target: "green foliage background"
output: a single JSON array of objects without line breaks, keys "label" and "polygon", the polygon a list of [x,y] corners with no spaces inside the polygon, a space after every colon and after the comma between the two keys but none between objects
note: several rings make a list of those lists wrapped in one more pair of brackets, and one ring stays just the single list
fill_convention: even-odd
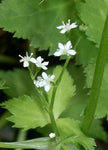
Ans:
[{"label": "green foliage background", "polygon": [[[80,0],[45,0],[41,5],[39,0],[3,0],[0,6],[0,27],[14,34],[14,37],[28,39],[31,47],[40,49],[38,51],[45,50],[43,51],[49,50],[49,55],[53,55],[53,54],[57,48],[58,42],[65,43],[70,39],[74,48],[79,38],[80,40],[76,48],[77,56],[71,62],[68,68],[65,72],[63,76],[62,80],[57,90],[56,97],[53,110],[57,125],[60,130],[60,134],[65,138],[72,135],[71,143],[76,146],[78,144],[82,145],[86,150],[94,150],[94,140],[85,136],[82,132],[80,128],[80,122],[83,118],[84,111],[86,107],[88,100],[94,72],[96,59],[98,52],[108,8],[108,0],[84,0],[86,1]],[[9,120],[15,123],[14,127],[23,128],[26,130],[31,128],[42,127],[50,123],[48,114],[44,110],[37,99],[35,89],[27,71],[22,69],[15,69],[11,71],[0,71],[0,87],[4,92],[11,100],[5,102],[1,105],[11,112],[12,116],[10,116]],[[108,64],[106,64],[98,105],[95,116],[95,119],[99,119],[108,116],[108,84],[107,80],[108,68]],[[61,25],[63,20],[66,23],[68,19],[71,19],[71,23],[77,21],[78,26],[84,23],[87,28],[86,31],[82,31],[78,28],[71,30],[69,34],[59,34],[60,30],[56,29],[57,26]],[[94,120],[93,124],[89,133],[90,136],[94,138],[98,138],[106,141],[107,137],[106,133],[101,125],[101,120]],[[53,72],[56,76],[55,81],[58,77],[62,68],[63,67],[58,66],[56,67],[51,67],[49,73]],[[47,96],[50,102],[53,86]],[[61,148],[65,142],[58,145],[57,150]],[[98,132],[94,132],[96,127],[97,131]],[[78,137],[74,140],[74,136]],[[70,129],[67,132],[66,128]],[[69,127],[70,123],[72,128]],[[65,59],[63,56],[61,59]]]}]

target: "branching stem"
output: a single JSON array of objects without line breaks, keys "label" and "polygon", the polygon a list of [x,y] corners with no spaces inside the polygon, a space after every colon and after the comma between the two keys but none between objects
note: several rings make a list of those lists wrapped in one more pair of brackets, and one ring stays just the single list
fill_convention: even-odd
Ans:
[{"label": "branching stem", "polygon": [[[56,86],[53,87],[53,90],[50,104],[49,109],[49,113],[51,122],[53,126],[53,130],[55,131],[56,136],[59,136],[59,134],[56,124],[53,112],[53,107],[56,94],[57,88],[57,87],[61,81],[62,77],[67,66],[71,58],[71,56],[68,56],[62,70],[55,84]],[[82,37],[82,35],[77,41],[74,47],[75,50],[80,41]]]}]

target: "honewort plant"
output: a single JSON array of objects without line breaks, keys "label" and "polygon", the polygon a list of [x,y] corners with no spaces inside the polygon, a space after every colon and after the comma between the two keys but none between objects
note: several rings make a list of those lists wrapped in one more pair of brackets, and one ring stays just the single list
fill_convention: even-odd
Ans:
[{"label": "honewort plant", "polygon": [[[3,0],[0,5],[0,27],[7,31],[14,33],[14,37],[28,39],[30,44],[25,56],[21,56],[24,54],[19,54],[19,60],[23,67],[20,69],[16,69],[12,71],[0,71],[0,87],[6,95],[10,97],[10,99],[0,104],[2,108],[7,109],[10,113],[8,120],[14,123],[13,127],[19,128],[19,133],[18,137],[22,139],[15,142],[0,142],[0,148],[29,149],[54,150],[94,150],[99,148],[94,139],[100,139],[107,142],[107,133],[102,125],[102,118],[106,117],[107,121],[108,109],[108,91],[107,73],[108,67],[107,63],[108,49],[108,4],[107,0],[99,1],[101,0],[90,0],[81,1],[67,0],[53,1],[47,0],[41,1],[37,0]],[[34,139],[27,139],[25,132],[32,128],[36,132],[40,132],[42,136]],[[38,55],[38,51],[41,55],[41,50],[46,51],[49,49],[49,56],[44,58],[40,55]],[[50,55],[54,58],[61,58],[57,62],[53,62],[53,67],[50,63],[49,59]],[[1,121],[8,115],[4,115],[1,120]],[[59,65],[61,59],[62,65]]]}]

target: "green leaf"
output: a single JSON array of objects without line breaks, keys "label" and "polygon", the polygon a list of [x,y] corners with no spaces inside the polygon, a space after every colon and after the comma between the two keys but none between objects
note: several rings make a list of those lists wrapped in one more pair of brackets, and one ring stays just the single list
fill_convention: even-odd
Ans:
[{"label": "green leaf", "polygon": [[29,39],[31,43],[30,42],[31,46],[42,49],[46,49],[51,48],[51,53],[53,53],[57,47],[57,45],[59,41],[66,42],[66,36],[59,33],[61,31],[55,28],[60,25],[61,25],[63,21],[67,22],[68,19],[71,18],[71,21],[74,22],[76,21],[75,16],[76,15],[75,10],[75,5],[73,0],[66,0],[68,1],[62,0],[53,0],[55,1],[45,0],[40,6],[39,3],[42,0],[11,0],[2,1],[2,2],[0,6],[0,27],[2,27],[7,31],[14,33],[14,37]]},{"label": "green leaf", "polygon": [[35,96],[36,94],[34,86],[31,79],[28,71],[27,70],[15,69],[12,71],[0,71],[0,78],[6,81],[5,86],[6,86],[9,88],[4,90],[4,91],[8,96],[12,97],[16,97],[24,95],[24,94],[29,95],[33,95]]},{"label": "green leaf", "polygon": [[97,46],[99,47],[102,34],[107,13],[108,5],[108,1],[106,0],[100,1],[102,0],[94,0],[88,1],[90,0],[85,0],[85,2],[82,2],[78,3],[77,7],[78,13],[79,11],[79,16],[83,23],[87,25],[86,36],[87,34],[88,39],[96,43]]},{"label": "green leaf", "polygon": [[24,141],[20,142],[0,142],[0,148],[21,148],[21,149],[23,148],[26,149],[24,148],[29,149],[33,149],[44,150],[42,149],[47,150],[54,150],[55,145],[56,144],[49,139],[51,138],[46,137],[44,138],[40,138],[29,140]]},{"label": "green leaf", "polygon": [[[106,116],[107,115],[108,117],[108,82],[107,78],[108,72],[108,62],[105,67],[105,69],[102,83],[101,88],[99,99],[99,100],[96,111],[95,117],[97,118],[101,118]],[[87,76],[86,82],[86,86],[87,88],[91,88],[92,83],[93,79],[94,72],[95,68],[95,63],[94,61],[92,62],[86,67],[84,72],[86,73],[86,78]]]},{"label": "green leaf", "polygon": [[4,108],[8,110],[8,111],[13,115],[9,117],[8,120],[13,122],[15,123],[14,127],[23,128],[25,130],[27,130],[31,128],[42,127],[49,123],[49,119],[48,115],[41,105],[40,101],[38,101],[38,100],[34,98],[30,98],[29,96],[21,96],[23,97],[15,98],[14,98],[1,104]]},{"label": "green leaf", "polygon": [[[75,92],[75,86],[73,84],[73,80],[69,74],[67,70],[65,70],[65,71],[62,78],[61,83],[60,81],[59,85],[54,85],[57,86],[57,90],[55,98],[53,110],[55,118],[57,119],[60,115],[66,108],[66,107],[68,104],[71,98],[74,96]],[[53,73],[55,76],[54,82],[55,80],[55,83],[58,78],[61,72],[63,67],[59,66],[58,66],[54,69]],[[50,99],[51,99],[53,87],[48,94],[49,98]]]},{"label": "green leaf", "polygon": [[86,150],[94,150],[95,143],[93,139],[88,137],[84,135],[80,128],[80,124],[79,122],[72,119],[66,118],[61,118],[63,119],[58,119],[57,122],[57,124],[61,137],[65,139],[59,144],[63,143],[62,144],[70,143],[74,144],[74,146],[79,144],[83,146],[85,149]]}]

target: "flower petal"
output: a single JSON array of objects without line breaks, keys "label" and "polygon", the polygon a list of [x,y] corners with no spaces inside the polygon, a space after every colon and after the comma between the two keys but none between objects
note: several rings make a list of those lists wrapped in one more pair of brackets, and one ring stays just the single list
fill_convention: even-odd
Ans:
[{"label": "flower petal", "polygon": [[58,43],[58,48],[60,49],[64,49],[64,45],[62,43]]},{"label": "flower petal", "polygon": [[65,46],[66,49],[68,50],[68,49],[72,48],[72,46],[71,41],[68,41]]},{"label": "flower petal", "polygon": [[44,61],[43,60],[43,57],[42,59],[40,55],[39,58],[38,56],[36,60],[40,62]]},{"label": "flower petal", "polygon": [[62,25],[58,26],[55,28],[60,29],[64,28],[64,25]]},{"label": "flower petal", "polygon": [[74,28],[76,28],[78,25],[77,26],[75,21],[74,23],[73,23],[70,25],[71,29]]},{"label": "flower petal", "polygon": [[35,63],[36,63],[36,59],[34,58],[30,58],[30,62]]},{"label": "flower petal", "polygon": [[42,74],[43,79],[46,79],[44,80],[48,79],[48,77],[46,73],[44,71]]},{"label": "flower petal", "polygon": [[28,61],[24,61],[23,63],[23,67],[28,67],[29,65]]},{"label": "flower petal", "polygon": [[46,66],[42,65],[42,69],[47,70],[48,68]]},{"label": "flower petal", "polygon": [[44,80],[39,82],[39,87],[44,87],[46,83]]},{"label": "flower petal", "polygon": [[65,28],[61,30],[60,33],[64,34],[67,30]]},{"label": "flower petal", "polygon": [[51,75],[50,79],[51,78],[52,81],[55,77],[55,75]]},{"label": "flower petal", "polygon": [[73,55],[77,54],[76,53],[76,51],[74,50],[70,50],[69,49],[68,54]]},{"label": "flower petal", "polygon": [[46,84],[44,87],[45,91],[48,92],[49,91],[51,86],[49,85],[51,84]]},{"label": "flower petal", "polygon": [[54,54],[54,56],[61,56],[61,51],[56,51]]},{"label": "flower petal", "polygon": [[50,62],[44,62],[41,64],[47,66],[49,63]]}]

